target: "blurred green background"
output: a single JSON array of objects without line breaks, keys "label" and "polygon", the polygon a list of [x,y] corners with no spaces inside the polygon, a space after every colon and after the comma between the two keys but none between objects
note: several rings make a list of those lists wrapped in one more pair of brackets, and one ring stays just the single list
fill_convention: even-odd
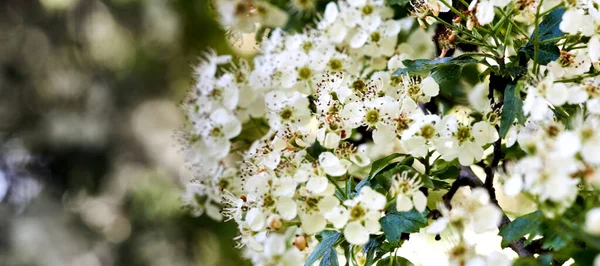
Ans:
[{"label": "blurred green background", "polygon": [[198,57],[210,46],[222,53],[240,50],[227,44],[224,33],[215,21],[207,0],[0,0],[0,201],[0,265],[75,265],[79,266],[148,265],[247,265],[240,257],[240,251],[233,248],[236,229],[232,223],[220,224],[205,217],[193,218],[181,207],[179,199],[185,183],[192,178],[191,172],[185,165],[174,134],[184,121],[177,105],[193,85],[192,72]]}]

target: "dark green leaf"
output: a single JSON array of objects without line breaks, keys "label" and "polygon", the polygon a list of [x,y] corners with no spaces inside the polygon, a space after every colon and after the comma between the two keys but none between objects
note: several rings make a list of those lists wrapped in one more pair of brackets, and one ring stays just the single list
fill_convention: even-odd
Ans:
[{"label": "dark green leaf", "polygon": [[540,211],[537,211],[517,218],[500,229],[499,235],[503,237],[501,244],[502,247],[505,248],[513,241],[517,240],[523,237],[528,234],[532,234],[539,231],[539,227],[541,226],[542,222],[542,215]]},{"label": "dark green leaf", "polygon": [[[331,231],[325,231],[320,234],[322,238],[321,242],[319,244],[315,249],[310,255],[306,261],[304,265],[307,266],[311,265],[322,257],[333,248],[336,243],[340,238],[341,234],[339,232]],[[337,256],[336,259],[337,261]]]},{"label": "dark green leaf", "polygon": [[[560,8],[553,11],[544,17],[538,28],[538,40],[542,41],[562,36],[564,33],[561,31],[559,26],[562,20],[562,17],[565,11],[564,8]],[[552,61],[556,60],[560,55],[560,49],[556,46],[556,42],[546,42],[538,45],[538,54],[537,63],[545,65]],[[533,43],[529,42],[521,48],[522,52],[526,53],[529,58],[535,59],[535,48]],[[535,38],[535,32],[530,37],[533,41]]]},{"label": "dark green leaf", "polygon": [[597,255],[599,255],[600,254],[596,251],[588,250],[582,250],[575,252],[572,256],[575,261],[575,265],[581,266],[594,265],[594,261]]},{"label": "dark green leaf", "polygon": [[397,5],[402,6],[408,5],[407,4],[411,1],[409,0],[387,0],[386,3],[389,6]]},{"label": "dark green leaf", "polygon": [[435,164],[434,165],[434,169],[431,173],[433,176],[439,179],[445,179],[454,178],[458,177],[458,176],[460,172],[460,168],[457,166],[453,164],[451,164],[443,160],[437,160]]},{"label": "dark green leaf", "polygon": [[380,172],[390,165],[391,162],[395,159],[402,156],[407,156],[407,154],[398,153],[394,153],[394,154],[389,155],[373,162],[371,166],[371,170],[368,177],[364,178],[356,186],[355,191],[359,192],[361,188],[365,185],[375,176]]},{"label": "dark green leaf", "polygon": [[385,236],[387,241],[393,244],[396,244],[400,242],[400,238],[402,233],[414,233],[419,232],[419,230],[427,225],[427,219],[424,213],[420,213],[414,209],[410,211],[406,212],[396,212],[394,207],[393,210],[387,214],[387,215],[380,219],[380,223]]},{"label": "dark green leaf", "polygon": [[447,189],[448,189],[452,186],[448,183],[443,181],[437,180],[432,180],[434,186],[434,190]]},{"label": "dark green leaf", "polygon": [[338,257],[337,252],[334,247],[329,247],[326,251],[319,265],[320,266],[339,266]]},{"label": "dark green leaf", "polygon": [[534,257],[521,257],[514,261],[513,266],[537,266],[539,265],[537,261]]},{"label": "dark green leaf", "polygon": [[450,57],[443,58],[430,60],[428,59],[404,60],[403,61],[405,68],[399,69],[395,71],[393,75],[396,76],[406,74],[406,73],[417,72],[431,71],[432,70],[439,65],[446,63],[453,59]]},{"label": "dark green leaf", "polygon": [[434,185],[432,179],[428,176],[423,174],[423,175],[420,176],[423,178],[421,178],[423,186],[427,188],[433,189],[434,187]]},{"label": "dark green leaf", "polygon": [[504,94],[504,105],[502,111],[500,127],[500,137],[505,137],[510,127],[513,123],[516,118],[522,123],[524,122],[523,103],[521,99],[519,90],[515,84],[509,84],[506,88]]},{"label": "dark green leaf", "polygon": [[396,256],[390,256],[378,261],[377,266],[412,266],[415,265],[408,260],[402,257]]},{"label": "dark green leaf", "polygon": [[376,249],[381,245],[382,239],[378,237],[374,236],[371,236],[369,242],[363,246],[363,251],[366,255],[366,259],[365,264],[364,266],[371,266],[374,262],[374,257]]},{"label": "dark green leaf", "polygon": [[[564,33],[561,31],[559,26],[562,20],[563,15],[566,9],[562,8],[558,8],[547,15],[543,17],[543,21],[539,24],[538,31],[538,40],[542,41],[549,39],[556,38],[562,36]],[[531,37],[532,41],[535,37],[535,33],[532,33]]]},{"label": "dark green leaf", "polygon": [[440,84],[444,82],[453,81],[460,79],[462,71],[462,66],[460,65],[451,64],[449,65],[445,65],[438,67],[433,71],[431,75],[438,84]]},{"label": "dark green leaf", "polygon": [[[538,46],[538,59],[536,62],[542,65],[546,65],[550,62],[554,61],[558,59],[560,55],[560,50],[555,44],[551,43],[543,43]],[[526,53],[529,58],[534,59],[535,57],[535,48],[533,44],[528,43],[522,50]]]},{"label": "dark green leaf", "polygon": [[408,60],[404,60],[403,63],[405,67],[400,69],[396,70],[393,75],[397,76],[409,73],[421,72],[425,72],[434,70],[442,67],[453,66],[451,65],[460,66],[476,63],[477,61],[476,59],[469,57],[464,57],[456,58],[447,57],[438,59],[430,60],[426,59]]}]

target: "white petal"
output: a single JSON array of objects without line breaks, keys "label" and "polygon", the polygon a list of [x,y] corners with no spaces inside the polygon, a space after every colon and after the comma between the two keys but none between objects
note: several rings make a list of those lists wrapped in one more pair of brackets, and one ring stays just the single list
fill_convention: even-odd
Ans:
[{"label": "white petal", "polygon": [[427,233],[430,234],[438,234],[442,232],[446,227],[449,222],[447,218],[441,217],[440,217],[431,224],[429,226],[427,230]]},{"label": "white petal", "polygon": [[331,2],[327,4],[324,14],[324,20],[325,20],[330,23],[334,22],[337,17],[339,13],[338,7],[337,6],[335,2]]},{"label": "white petal", "polygon": [[310,235],[315,234],[324,230],[326,226],[326,221],[324,217],[320,214],[317,213],[313,214],[305,214],[302,218],[302,223],[301,227],[304,231],[305,233]]},{"label": "white petal", "polygon": [[297,206],[294,200],[290,198],[284,197],[280,197],[276,202],[276,207],[277,211],[282,218],[282,219],[287,220],[291,220],[295,218],[297,214]]},{"label": "white petal", "polygon": [[366,32],[362,31],[359,31],[353,36],[350,42],[351,49],[352,48],[359,48],[363,46],[366,42],[368,40],[369,36]]},{"label": "white petal", "polygon": [[422,191],[418,190],[414,193],[414,194],[412,199],[416,210],[420,212],[426,211],[425,210],[427,206],[427,198]]},{"label": "white petal", "polygon": [[481,233],[489,231],[496,229],[501,220],[502,216],[502,212],[495,205],[489,204],[477,209],[474,214],[473,221],[473,228],[476,233]]},{"label": "white petal", "polygon": [[361,203],[367,208],[371,210],[382,210],[385,208],[386,200],[385,196],[369,187],[365,186],[360,191],[359,198]]},{"label": "white petal", "polygon": [[410,211],[413,207],[413,203],[410,198],[403,194],[399,194],[396,200],[396,210],[399,212],[405,212]]},{"label": "white petal", "polygon": [[588,211],[586,215],[585,230],[589,233],[593,235],[600,236],[600,208],[595,208],[589,211]]},{"label": "white petal", "polygon": [[343,207],[339,206],[334,209],[326,214],[325,216],[329,222],[331,222],[336,229],[338,229],[342,228],[347,224],[349,217],[349,211]]},{"label": "white petal", "polygon": [[335,176],[340,176],[346,173],[347,169],[343,166],[341,162],[333,153],[329,152],[324,152],[319,155],[319,163],[324,170],[328,175]]},{"label": "white petal", "polygon": [[320,193],[326,190],[327,187],[329,183],[328,179],[325,177],[313,177],[308,180],[308,181],[306,185],[306,189],[311,192],[316,193]]},{"label": "white petal", "polygon": [[504,189],[504,194],[509,197],[513,197],[519,194],[521,191],[523,187],[523,181],[521,177],[519,176],[515,176],[506,180],[503,187]]},{"label": "white petal", "polygon": [[569,92],[567,86],[563,83],[556,83],[547,90],[546,96],[549,102],[556,106],[559,106],[565,104],[569,97]]},{"label": "white petal", "polygon": [[323,146],[328,149],[333,149],[338,147],[340,140],[341,139],[339,135],[335,133],[331,132],[330,132],[325,135],[324,143],[323,141]]},{"label": "white petal", "polygon": [[265,217],[261,210],[257,208],[253,208],[246,213],[245,221],[251,230],[257,232],[263,229],[265,225]]},{"label": "white petal", "polygon": [[366,228],[363,227],[358,221],[354,221],[347,224],[344,230],[344,235],[347,241],[352,244],[357,245],[363,245],[367,243],[369,239],[369,233]]},{"label": "white petal", "polygon": [[559,134],[556,139],[557,151],[558,155],[564,157],[568,157],[572,156],[580,150],[581,146],[581,141],[576,133],[567,131]]},{"label": "white petal", "polygon": [[388,126],[382,126],[384,125],[380,126],[374,130],[372,135],[374,143],[380,145],[387,145],[391,144],[395,140],[396,136],[395,130],[392,128]]},{"label": "white petal", "polygon": [[433,97],[438,95],[439,93],[439,86],[434,79],[430,76],[429,76],[424,79],[423,79],[421,84],[422,88],[422,91],[428,96],[429,96]]},{"label": "white petal", "polygon": [[481,1],[477,7],[476,14],[475,13],[478,22],[480,23],[478,24],[484,25],[488,24],[492,22],[494,18],[494,5],[491,3],[487,1]]}]

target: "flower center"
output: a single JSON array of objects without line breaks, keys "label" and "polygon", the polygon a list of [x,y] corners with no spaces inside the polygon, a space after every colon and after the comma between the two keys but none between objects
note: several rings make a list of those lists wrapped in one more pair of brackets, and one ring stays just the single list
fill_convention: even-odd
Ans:
[{"label": "flower center", "polygon": [[371,35],[371,40],[374,42],[379,42],[381,38],[381,36],[379,32],[373,32]]},{"label": "flower center", "polygon": [[407,90],[408,95],[413,99],[419,96],[421,89],[420,90],[420,85],[416,83],[411,83],[413,84],[410,84]]},{"label": "flower center", "polygon": [[372,14],[374,11],[374,7],[371,5],[368,4],[366,5],[362,8],[362,14],[366,16]]},{"label": "flower center", "polygon": [[401,132],[409,128],[410,124],[412,124],[413,120],[410,118],[403,116],[401,116],[401,117],[397,119],[396,130],[399,132]]},{"label": "flower center", "polygon": [[566,67],[571,66],[574,62],[574,56],[566,51],[564,51],[564,50],[560,52],[560,56],[558,60],[557,60],[560,65],[564,67]]},{"label": "flower center", "polygon": [[366,83],[362,80],[359,79],[354,82],[353,82],[352,86],[354,90],[363,94],[366,93],[367,89],[367,87]]},{"label": "flower center", "polygon": [[282,109],[280,116],[283,120],[288,120],[292,117],[293,113],[293,111],[291,109],[287,108],[283,110]]},{"label": "flower center", "polygon": [[329,61],[329,67],[333,70],[341,70],[342,68],[342,64],[341,60],[337,59],[333,59]]},{"label": "flower center", "polygon": [[365,116],[365,120],[368,124],[372,125],[377,123],[378,121],[379,123],[380,116],[379,112],[377,110],[373,109],[373,110],[368,111]]},{"label": "flower center", "polygon": [[461,143],[465,141],[467,141],[471,139],[471,132],[469,128],[470,127],[463,126],[459,126],[457,130],[456,136],[457,140]]},{"label": "flower center", "polygon": [[215,127],[211,130],[210,135],[213,137],[219,137],[223,135],[222,132],[221,128],[217,127]]},{"label": "flower center", "polygon": [[303,80],[307,80],[312,76],[312,72],[311,69],[305,66],[300,69],[298,73],[300,78]]},{"label": "flower center", "polygon": [[435,131],[434,125],[428,124],[421,127],[421,131],[420,133],[422,137],[426,139],[430,139],[434,137]]},{"label": "flower center", "polygon": [[356,220],[362,218],[366,213],[363,207],[359,205],[355,205],[350,211],[350,216],[351,220]]},{"label": "flower center", "polygon": [[307,54],[313,47],[313,43],[308,41],[302,44],[302,48]]}]

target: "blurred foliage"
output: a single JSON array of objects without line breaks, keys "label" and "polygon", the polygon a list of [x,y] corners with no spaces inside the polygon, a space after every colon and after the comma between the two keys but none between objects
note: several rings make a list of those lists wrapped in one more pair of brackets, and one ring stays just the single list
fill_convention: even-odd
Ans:
[{"label": "blurred foliage", "polygon": [[[27,204],[16,206],[0,195],[0,265],[241,265],[245,264],[234,247],[235,229],[232,224],[222,224],[203,218],[191,218],[179,205],[180,184],[191,176],[181,159],[173,133],[183,121],[176,105],[191,87],[193,66],[197,57],[211,47],[220,53],[231,52],[236,49],[228,45],[223,31],[214,20],[207,0],[6,0],[0,2],[0,147],[17,142],[29,152],[32,162],[18,167],[34,168],[28,172],[44,187],[39,196]],[[7,193],[14,195],[23,191],[15,185],[22,175],[6,177],[11,182]],[[0,159],[9,157],[15,149],[4,149],[0,154]],[[0,163],[0,170],[8,173],[4,165]]]}]

